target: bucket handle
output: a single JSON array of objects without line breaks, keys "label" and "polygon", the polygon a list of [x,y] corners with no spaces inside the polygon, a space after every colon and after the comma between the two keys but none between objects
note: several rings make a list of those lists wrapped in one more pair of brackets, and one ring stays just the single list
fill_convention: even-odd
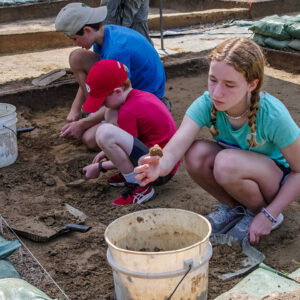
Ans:
[{"label": "bucket handle", "polygon": [[17,133],[12,129],[3,124],[2,123],[2,127],[7,129],[11,131],[15,134],[16,137],[17,135]]},{"label": "bucket handle", "polygon": [[209,244],[207,253],[198,263],[194,264],[194,262],[192,259],[188,259],[184,261],[184,268],[182,269],[169,272],[157,273],[150,273],[138,272],[127,269],[117,265],[113,259],[110,251],[108,247],[107,251],[107,259],[109,264],[112,268],[114,270],[129,276],[140,278],[153,279],[159,279],[163,278],[176,277],[176,276],[185,274],[190,267],[192,272],[193,271],[199,268],[203,265],[208,262],[212,255],[212,247],[210,242]]},{"label": "bucket handle", "polygon": [[188,269],[181,279],[180,280],[170,295],[167,299],[167,300],[171,300],[173,296],[177,289],[188,274],[192,269],[193,261],[192,259],[188,261],[184,261],[184,265],[188,265]]}]

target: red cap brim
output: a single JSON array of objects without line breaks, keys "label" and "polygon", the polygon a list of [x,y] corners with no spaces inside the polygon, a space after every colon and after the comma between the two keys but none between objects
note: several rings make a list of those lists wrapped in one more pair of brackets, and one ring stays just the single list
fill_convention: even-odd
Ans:
[{"label": "red cap brim", "polygon": [[89,95],[82,107],[84,111],[88,112],[89,113],[93,113],[97,111],[103,104],[106,98],[106,96],[105,96],[98,98],[93,97]]}]

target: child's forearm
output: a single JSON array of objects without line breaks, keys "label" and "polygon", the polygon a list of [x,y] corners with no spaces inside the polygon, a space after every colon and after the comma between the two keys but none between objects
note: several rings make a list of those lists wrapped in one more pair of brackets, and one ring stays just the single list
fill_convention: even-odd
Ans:
[{"label": "child's forearm", "polygon": [[82,87],[79,87],[73,102],[72,105],[72,109],[76,109],[80,111],[83,104],[86,98],[81,88]]},{"label": "child's forearm", "polygon": [[160,176],[165,176],[169,174],[172,170],[176,164],[184,155],[190,147],[195,139],[196,136],[200,128],[198,125],[187,116],[185,116],[181,125],[177,131],[171,139],[163,149],[163,156],[160,160]]},{"label": "child's forearm", "polygon": [[80,120],[82,128],[85,130],[86,130],[91,127],[98,124],[102,121],[104,120],[105,108],[106,107],[102,107],[102,108],[98,110],[98,111],[91,115],[86,118],[84,118]]},{"label": "child's forearm", "polygon": [[159,176],[164,176],[168,175],[172,171],[176,164],[179,160],[179,158],[176,162],[176,158],[170,153],[164,153],[163,157],[159,160],[160,173]]}]

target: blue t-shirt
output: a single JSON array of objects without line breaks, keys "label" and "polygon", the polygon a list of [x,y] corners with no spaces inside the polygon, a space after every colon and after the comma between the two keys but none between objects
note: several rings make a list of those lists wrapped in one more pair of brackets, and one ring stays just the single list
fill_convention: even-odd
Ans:
[{"label": "blue t-shirt", "polygon": [[121,62],[129,68],[129,76],[133,88],[145,91],[152,93],[159,98],[163,97],[165,90],[165,84],[166,78],[164,68],[157,52],[153,46],[139,33],[132,29],[115,25],[105,25],[104,39],[102,47],[95,42],[93,46],[93,51],[99,54],[101,60],[104,59],[113,59]]},{"label": "blue t-shirt", "polygon": [[[249,148],[247,138],[251,131],[247,121],[241,128],[235,130],[232,128],[223,111],[217,111],[216,118],[216,127],[220,134],[213,138],[223,147],[228,148],[248,150],[264,154],[278,163],[286,167],[290,167],[283,156],[280,149],[291,145],[296,140],[300,133],[300,129],[294,121],[285,106],[279,100],[267,93],[260,93],[259,108],[256,115],[256,138],[259,145]],[[212,103],[209,93],[205,92],[202,96],[195,100],[185,113],[201,127],[208,127],[212,126],[210,118]]]}]

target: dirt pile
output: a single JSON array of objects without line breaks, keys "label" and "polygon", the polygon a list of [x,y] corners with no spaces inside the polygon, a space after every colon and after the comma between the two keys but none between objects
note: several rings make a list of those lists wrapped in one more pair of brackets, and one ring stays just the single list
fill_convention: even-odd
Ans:
[{"label": "dirt pile", "polygon": [[[146,204],[123,207],[112,207],[111,202],[118,197],[123,188],[110,187],[107,183],[107,178],[115,172],[111,171],[104,174],[97,180],[83,180],[82,168],[92,161],[95,154],[86,150],[79,142],[69,142],[59,138],[60,129],[65,123],[66,116],[74,95],[66,95],[62,92],[53,99],[32,99],[39,105],[29,107],[17,104],[18,120],[18,127],[36,125],[36,130],[20,135],[18,140],[19,156],[16,163],[0,170],[0,199],[1,213],[11,226],[36,233],[53,233],[70,223],[83,223],[64,208],[66,203],[84,212],[87,217],[85,224],[93,227],[86,233],[71,233],[47,243],[37,243],[26,241],[26,244],[70,298],[78,300],[113,299],[113,283],[112,272],[106,260],[106,252],[107,246],[104,240],[104,232],[107,225],[117,218],[127,213],[142,209],[161,207],[179,208],[193,211],[204,215],[208,213],[216,201],[193,182],[187,174],[182,163],[176,175],[167,185],[155,188],[157,197]],[[291,273],[298,267],[293,261],[300,261],[300,241],[299,237],[300,221],[300,199],[298,198],[284,212],[285,220],[281,227],[263,240],[257,247],[266,257],[265,263],[274,268]],[[167,81],[167,96],[172,102],[173,114],[177,124],[179,125],[186,109],[196,97],[202,94],[206,87],[207,77],[205,73],[192,77],[178,77]],[[282,80],[268,77],[266,81],[266,90],[283,100],[298,124],[300,124],[299,95],[299,85],[289,82],[289,76],[283,73]],[[225,281],[218,280],[215,276],[212,265],[208,291],[210,300],[235,285],[241,278]],[[204,130],[199,138],[211,138],[209,132]],[[49,295],[55,297],[50,289]]]}]

